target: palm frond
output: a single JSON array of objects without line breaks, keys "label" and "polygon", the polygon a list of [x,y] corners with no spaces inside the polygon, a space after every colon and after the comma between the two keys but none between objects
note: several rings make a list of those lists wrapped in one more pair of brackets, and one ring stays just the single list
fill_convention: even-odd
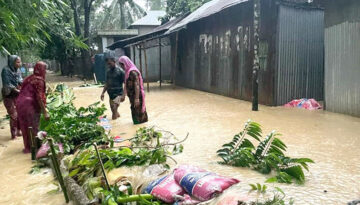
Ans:
[{"label": "palm frond", "polygon": [[266,156],[270,153],[276,153],[280,155],[284,155],[283,151],[286,151],[286,145],[279,139],[275,137],[281,135],[273,131],[265,138],[265,140],[260,143],[257,148],[256,151],[255,155],[259,158],[262,158]]}]

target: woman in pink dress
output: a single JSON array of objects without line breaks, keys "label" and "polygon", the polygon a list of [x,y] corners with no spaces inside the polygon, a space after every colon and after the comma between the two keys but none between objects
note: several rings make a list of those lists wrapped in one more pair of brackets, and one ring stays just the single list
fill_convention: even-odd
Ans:
[{"label": "woman in pink dress", "polygon": [[30,153],[31,143],[30,134],[28,130],[31,126],[33,131],[32,135],[36,136],[39,128],[39,124],[41,113],[45,114],[44,115],[45,119],[50,119],[46,110],[46,95],[45,97],[46,87],[45,78],[47,65],[43,62],[40,61],[36,63],[34,69],[34,73],[25,79],[22,85],[20,93],[17,99],[16,106],[21,132],[22,130],[24,145],[24,153]]}]

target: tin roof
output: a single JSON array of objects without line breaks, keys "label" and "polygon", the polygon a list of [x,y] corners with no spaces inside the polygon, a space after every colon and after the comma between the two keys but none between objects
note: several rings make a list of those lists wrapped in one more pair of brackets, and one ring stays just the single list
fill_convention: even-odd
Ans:
[{"label": "tin roof", "polygon": [[186,25],[192,22],[194,22],[211,15],[219,12],[234,5],[249,1],[250,0],[213,0],[207,3],[206,3],[189,15],[177,24],[170,28],[166,33],[167,34],[180,30],[186,27]]},{"label": "tin roof", "polygon": [[107,48],[111,49],[115,49],[121,47],[123,47],[127,45],[141,41],[145,39],[152,38],[156,36],[160,36],[161,35],[174,25],[175,25],[185,17],[187,15],[182,16],[174,19],[173,19],[166,23],[162,25],[157,27],[151,32],[146,34],[133,37],[118,41],[114,43]]}]

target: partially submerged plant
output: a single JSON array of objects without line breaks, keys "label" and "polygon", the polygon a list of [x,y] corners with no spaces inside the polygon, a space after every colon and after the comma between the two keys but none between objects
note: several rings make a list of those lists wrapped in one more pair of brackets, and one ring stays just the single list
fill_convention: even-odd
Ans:
[{"label": "partially submerged plant", "polygon": [[40,121],[40,130],[46,131],[49,137],[53,138],[55,142],[63,144],[65,153],[73,153],[78,148],[85,148],[90,146],[94,142],[102,145],[107,139],[104,128],[97,124],[99,121],[99,117],[103,115],[106,109],[104,105],[100,106],[99,102],[91,105],[86,108],[82,107],[78,109],[74,106],[72,102],[74,98],[73,92],[65,84],[59,84],[50,92],[48,92],[47,101],[48,102],[47,107],[49,111],[50,120],[48,122],[42,117]]},{"label": "partially submerged plant", "polygon": [[[273,195],[271,198],[260,200],[259,199],[255,201],[251,202],[245,202],[239,201],[238,204],[241,205],[284,205],[288,204],[289,205],[293,205],[294,203],[293,199],[291,197],[288,203],[285,200],[286,195],[282,189],[278,187],[274,187],[273,191],[272,189]],[[250,184],[251,188],[250,192],[255,191],[256,191],[261,194],[264,194],[268,191],[268,187],[266,185],[262,185],[258,183],[256,184]]]},{"label": "partially submerged plant", "polygon": [[[314,163],[310,158],[292,158],[285,156],[284,152],[286,152],[286,145],[276,136],[280,136],[280,134],[274,131],[267,135],[263,141],[261,141],[262,135],[262,130],[260,124],[249,120],[245,125],[244,129],[238,134],[234,136],[233,140],[229,143],[223,145],[221,149],[216,152],[223,160],[222,164],[241,167],[250,167],[264,174],[269,174],[273,171],[276,171],[277,175],[267,180],[269,182],[292,183],[293,179],[295,179],[297,183],[301,184],[305,182],[305,178],[303,168],[308,171],[308,163]],[[259,143],[256,148],[252,141],[258,141]]]}]

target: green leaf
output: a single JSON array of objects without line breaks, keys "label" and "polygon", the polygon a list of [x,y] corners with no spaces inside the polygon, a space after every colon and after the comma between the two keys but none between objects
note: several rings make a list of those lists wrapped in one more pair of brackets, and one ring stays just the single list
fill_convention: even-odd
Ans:
[{"label": "green leaf", "polygon": [[284,191],[280,188],[278,187],[274,187],[277,191],[281,193],[285,196],[285,195]]},{"label": "green leaf", "polygon": [[251,186],[252,190],[255,190],[253,191],[257,190],[257,186],[254,184],[249,184]]},{"label": "green leaf", "polygon": [[270,178],[269,178],[264,182],[269,183],[273,183],[277,182],[277,177],[272,177]]},{"label": "green leaf", "polygon": [[78,169],[75,169],[69,173],[69,176],[72,177],[78,174],[80,170],[80,168],[76,168]]}]

